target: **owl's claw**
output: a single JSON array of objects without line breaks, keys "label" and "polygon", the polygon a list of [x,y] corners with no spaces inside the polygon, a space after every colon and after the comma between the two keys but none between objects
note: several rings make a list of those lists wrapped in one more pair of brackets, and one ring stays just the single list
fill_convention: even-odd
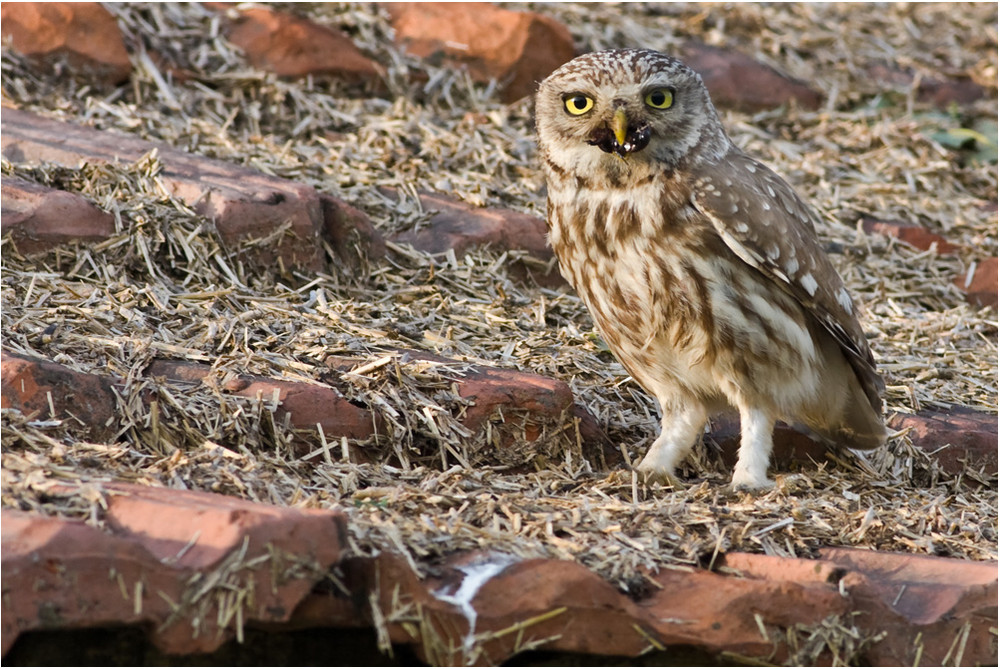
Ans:
[{"label": "owl's claw", "polygon": [[677,490],[682,490],[687,487],[682,480],[678,478],[674,472],[662,469],[655,469],[641,464],[633,469],[638,474],[640,481],[648,485],[654,483],[659,483],[667,487],[671,487]]}]

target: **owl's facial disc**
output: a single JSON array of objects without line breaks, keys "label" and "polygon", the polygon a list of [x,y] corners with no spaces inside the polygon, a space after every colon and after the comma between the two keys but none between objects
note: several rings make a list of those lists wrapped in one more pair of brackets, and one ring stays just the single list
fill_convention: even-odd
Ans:
[{"label": "owl's facial disc", "polygon": [[639,151],[647,146],[651,138],[651,127],[646,123],[631,127],[626,112],[621,108],[617,108],[614,113],[609,124],[600,127],[591,133],[588,144],[596,146],[606,153],[614,153],[624,159],[628,154]]}]

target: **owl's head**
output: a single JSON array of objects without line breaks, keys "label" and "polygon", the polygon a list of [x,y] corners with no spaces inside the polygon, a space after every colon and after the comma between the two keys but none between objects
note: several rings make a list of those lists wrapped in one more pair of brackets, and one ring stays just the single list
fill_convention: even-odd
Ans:
[{"label": "owl's head", "polygon": [[542,151],[557,167],[570,173],[594,175],[609,171],[659,171],[676,167],[683,159],[697,159],[698,153],[721,154],[728,146],[728,141],[700,76],[679,60],[655,51],[626,49],[585,54],[564,64],[541,83],[536,98],[536,126]]}]

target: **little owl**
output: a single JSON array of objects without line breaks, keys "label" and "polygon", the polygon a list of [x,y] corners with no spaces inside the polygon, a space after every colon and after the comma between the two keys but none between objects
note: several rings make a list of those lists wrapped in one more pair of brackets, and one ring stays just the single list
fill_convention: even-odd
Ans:
[{"label": "little owl", "polygon": [[656,397],[662,409],[662,431],[637,468],[645,477],[669,478],[702,434],[709,415],[733,406],[740,412],[741,444],[732,482],[737,489],[765,489],[775,420],[803,427],[831,445],[862,449],[878,448],[886,439],[879,396],[884,387],[846,288],[815,237],[816,213],[775,173],[737,148],[726,134],[700,76],[678,60],[651,50],[614,50],[584,55],[566,63],[540,84],[536,101],[536,125],[547,182],[549,238],[563,273],[585,302],[602,337],[634,379]]}]

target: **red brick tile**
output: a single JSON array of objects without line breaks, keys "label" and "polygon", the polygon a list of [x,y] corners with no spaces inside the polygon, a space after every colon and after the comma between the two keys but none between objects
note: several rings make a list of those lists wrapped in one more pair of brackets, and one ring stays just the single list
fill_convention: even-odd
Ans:
[{"label": "red brick tile", "polygon": [[[100,488],[107,502],[106,531],[78,521],[39,516],[9,509],[2,510],[3,653],[10,649],[19,634],[28,630],[144,624],[157,647],[171,654],[211,652],[237,633],[237,625],[288,622],[300,602],[322,578],[326,569],[340,561],[346,543],[344,517],[337,511],[306,511],[247,502],[214,494],[120,484],[102,484]],[[219,623],[220,602],[233,600],[239,590],[253,591],[251,597],[240,602],[241,615]]]},{"label": "red brick tile", "polygon": [[488,3],[429,3],[393,3],[387,6],[396,35],[396,42],[412,54],[436,64],[449,63],[455,66],[466,66],[474,79],[484,83],[492,79],[501,82],[500,95],[505,102],[512,102],[534,93],[538,83],[558,67],[576,56],[571,34],[565,26],[549,17],[532,12],[520,12],[503,9]]},{"label": "red brick tile", "polygon": [[129,78],[132,68],[122,35],[113,15],[99,3],[85,2],[15,2],[2,4],[2,34],[14,49],[46,65],[66,60],[72,72],[112,84],[122,83]]},{"label": "red brick tile", "polygon": [[15,177],[4,177],[2,183],[2,221],[0,229],[4,235],[10,234],[14,244],[20,253],[34,253],[48,250],[62,244],[77,242],[85,243],[103,241],[115,234],[115,219],[83,196],[40,185]]}]

